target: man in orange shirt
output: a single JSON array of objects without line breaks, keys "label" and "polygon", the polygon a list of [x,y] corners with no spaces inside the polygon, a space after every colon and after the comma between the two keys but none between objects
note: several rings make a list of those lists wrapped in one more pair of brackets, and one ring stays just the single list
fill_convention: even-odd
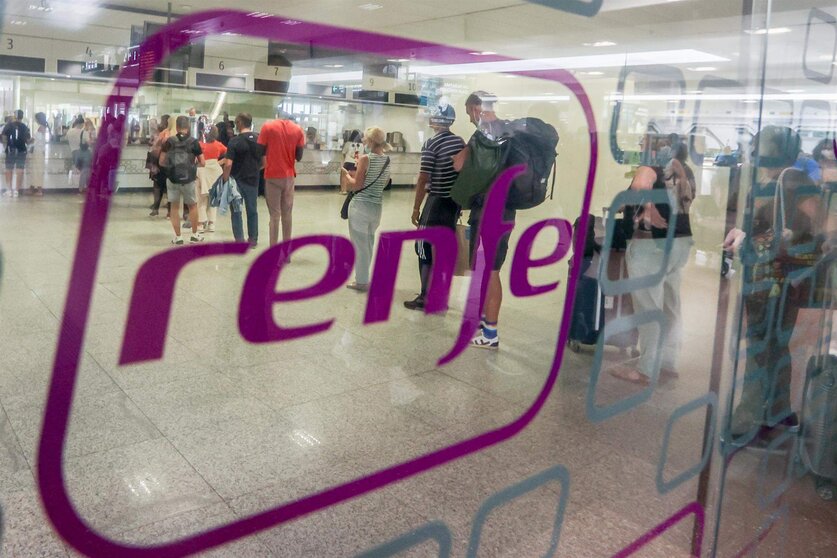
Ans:
[{"label": "man in orange shirt", "polygon": [[305,135],[301,128],[293,121],[293,117],[286,113],[280,113],[277,119],[266,123],[261,129],[258,138],[258,143],[266,147],[263,159],[265,182],[265,195],[270,216],[269,223],[270,246],[275,245],[278,241],[279,227],[281,223],[283,241],[290,240],[292,231],[292,215],[294,191],[295,163],[301,160],[305,143]]}]

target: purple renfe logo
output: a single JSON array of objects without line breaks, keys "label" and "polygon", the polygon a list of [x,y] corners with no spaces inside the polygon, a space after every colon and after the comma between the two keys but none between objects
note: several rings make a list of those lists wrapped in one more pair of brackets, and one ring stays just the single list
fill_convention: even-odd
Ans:
[{"label": "purple renfe logo", "polygon": [[[37,477],[43,505],[58,534],[79,551],[92,556],[149,557],[158,558],[180,556],[203,551],[258,532],[361,495],[499,443],[522,431],[540,411],[556,382],[567,339],[572,302],[578,280],[578,267],[572,270],[553,363],[541,392],[527,411],[510,424],[394,466],[187,538],[157,546],[139,547],[110,540],[91,529],[74,509],[65,484],[62,458],[85,331],[121,150],[125,115],[138,88],[150,78],[155,67],[172,52],[206,36],[230,32],[280,41],[373,54],[387,58],[405,58],[445,64],[461,64],[474,60],[469,51],[426,42],[287,19],[263,13],[214,10],[182,17],[145,41],[134,58],[123,67],[105,107],[103,126],[97,145],[97,157],[82,217],[59,337],[39,447]],[[322,235],[297,238],[268,249],[254,262],[246,278],[239,310],[239,328],[243,337],[253,343],[275,342],[318,333],[331,327],[331,321],[295,328],[283,328],[274,323],[269,311],[274,303],[326,295],[347,280],[355,257],[349,241],[341,236]],[[189,262],[202,257],[243,254],[247,243],[219,243],[164,252],[148,260],[137,274],[120,359],[121,364],[161,358],[171,303],[171,291],[180,270]],[[403,241],[424,238],[440,247],[441,256],[436,274],[449,279],[434,281],[428,312],[440,311],[447,302],[450,272],[457,246],[449,231],[435,228],[419,231],[382,233],[364,323],[387,320],[391,305],[397,264],[391,261]],[[557,289],[558,283],[534,286],[527,280],[527,269],[557,262],[569,252],[570,225],[560,218],[537,222],[524,232],[513,259],[510,288],[515,296],[532,296]],[[305,245],[323,245],[329,252],[329,267],[316,285],[290,292],[275,292],[284,257]],[[595,176],[598,148],[596,125],[589,99],[579,82],[564,69],[517,72],[521,75],[562,83],[577,97],[589,129],[590,157],[579,227],[585,231]],[[501,220],[502,210],[511,181],[521,168],[505,170],[489,195],[479,235],[488,262],[492,259],[498,240],[511,226]],[[454,346],[438,363],[445,364],[461,353],[478,324],[480,309],[487,287],[485,268],[474,271],[462,326]],[[548,226],[559,230],[559,241],[553,254],[533,261],[529,251],[538,233]],[[152,274],[170,290],[162,305],[142,305],[151,295],[148,278]],[[150,339],[137,343],[138,328],[151,332]],[[575,251],[583,249],[584,235],[578,236]],[[504,57],[490,56],[488,61],[512,60]]]}]

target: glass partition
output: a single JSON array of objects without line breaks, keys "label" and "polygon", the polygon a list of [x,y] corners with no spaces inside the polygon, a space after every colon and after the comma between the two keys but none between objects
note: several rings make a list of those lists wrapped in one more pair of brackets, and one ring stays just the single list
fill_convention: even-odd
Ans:
[{"label": "glass partition", "polygon": [[837,10],[826,1],[575,0],[347,3],[323,0],[282,4],[83,3],[47,0],[4,4],[0,80],[5,171],[0,206],[0,554],[14,556],[826,556],[837,543],[833,502],[837,472],[837,348],[832,348],[835,149]]}]

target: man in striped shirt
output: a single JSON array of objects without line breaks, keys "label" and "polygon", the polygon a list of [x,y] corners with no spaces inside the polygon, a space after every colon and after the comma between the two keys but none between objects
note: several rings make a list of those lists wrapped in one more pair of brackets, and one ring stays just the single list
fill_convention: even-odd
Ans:
[{"label": "man in striped shirt", "polygon": [[[449,131],[455,119],[455,110],[449,105],[434,108],[430,118],[430,127],[436,132],[434,136],[426,141],[422,149],[420,172],[416,186],[414,207],[411,219],[412,223],[419,228],[442,226],[455,230],[460,208],[450,197],[451,188],[459,173],[454,170],[452,157],[465,148],[465,140]],[[416,247],[419,260],[419,272],[421,284],[421,293],[413,300],[404,302],[405,307],[412,310],[423,310],[431,273],[434,249],[430,243],[418,240]]]}]

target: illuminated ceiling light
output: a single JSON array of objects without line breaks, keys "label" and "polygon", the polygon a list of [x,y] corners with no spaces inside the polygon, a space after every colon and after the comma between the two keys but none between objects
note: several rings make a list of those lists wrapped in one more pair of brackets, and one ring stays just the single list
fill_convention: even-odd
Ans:
[{"label": "illuminated ceiling light", "polygon": [[707,72],[716,71],[717,69],[716,67],[710,66],[698,66],[700,67],[696,67],[686,68],[690,71],[699,72]]},{"label": "illuminated ceiling light", "polygon": [[27,25],[27,23],[26,21],[18,20],[11,20],[9,23],[12,25],[20,26]]},{"label": "illuminated ceiling light", "polygon": [[618,44],[617,43],[610,41],[598,41],[596,42],[589,42],[583,43],[582,42],[583,46],[592,47],[604,47],[615,46]]},{"label": "illuminated ceiling light", "polygon": [[439,76],[464,75],[510,72],[515,73],[555,69],[580,69],[613,68],[626,66],[643,66],[665,64],[692,64],[714,62],[728,62],[728,59],[702,51],[691,49],[607,54],[551,58],[508,60],[459,64],[416,66],[414,70],[419,73]]},{"label": "illuminated ceiling light", "polygon": [[586,72],[580,72],[581,75],[594,76],[600,76],[604,75],[604,72],[598,71],[590,71]]},{"label": "illuminated ceiling light", "polygon": [[345,66],[342,64],[325,64],[324,67],[329,68],[341,68]]},{"label": "illuminated ceiling light", "polygon": [[799,93],[803,93],[806,91],[803,89],[790,89],[786,90],[786,93],[798,94]]},{"label": "illuminated ceiling light", "polygon": [[485,56],[496,55],[497,53],[493,51],[473,51],[475,52],[471,52],[468,54],[475,56]]},{"label": "illuminated ceiling light", "polygon": [[410,60],[411,59],[402,58],[399,58],[395,59],[387,59],[388,62],[399,63],[409,62]]},{"label": "illuminated ceiling light", "polygon": [[379,10],[377,9],[382,9],[384,6],[380,4],[370,3],[369,3],[358,6],[359,9],[370,11]]},{"label": "illuminated ceiling light", "polygon": [[770,28],[768,29],[762,28],[751,30],[746,30],[745,33],[752,35],[763,35],[767,34],[769,35],[789,33],[792,31],[790,28],[784,27],[778,27],[776,28]]}]

